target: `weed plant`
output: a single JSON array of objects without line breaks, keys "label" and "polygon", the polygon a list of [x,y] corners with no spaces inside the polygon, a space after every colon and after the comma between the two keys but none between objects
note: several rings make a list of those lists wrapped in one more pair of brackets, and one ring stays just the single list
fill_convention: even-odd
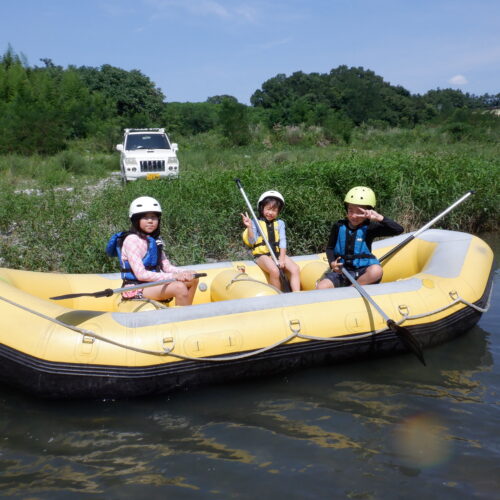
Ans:
[{"label": "weed plant", "polygon": [[[324,252],[332,222],[344,217],[343,196],[354,185],[368,185],[376,191],[379,212],[400,221],[407,231],[414,230],[430,220],[470,189],[475,189],[477,193],[445,217],[435,227],[473,232],[498,230],[498,205],[499,156],[497,145],[459,144],[444,146],[425,141],[412,143],[411,147],[389,147],[390,137],[398,136],[399,131],[392,131],[383,140],[376,134],[361,146],[360,138],[353,137],[352,146],[315,147],[272,145],[224,149],[214,146],[216,138],[210,134],[180,149],[181,176],[178,180],[146,182],[140,181],[122,186],[116,176],[110,176],[110,170],[118,171],[118,155],[86,155],[83,161],[69,152],[46,158],[12,156],[0,158],[0,265],[33,270],[87,273],[118,271],[118,262],[105,256],[104,247],[112,233],[129,228],[128,206],[135,197],[147,195],[157,198],[163,206],[162,229],[169,257],[178,266],[214,261],[249,259],[250,255],[241,241],[242,226],[240,213],[246,211],[246,206],[233,179],[240,178],[248,196],[254,203],[264,190],[277,189],[285,196],[286,205],[281,217],[287,222],[290,255]],[[204,148],[205,139],[212,146]]]}]

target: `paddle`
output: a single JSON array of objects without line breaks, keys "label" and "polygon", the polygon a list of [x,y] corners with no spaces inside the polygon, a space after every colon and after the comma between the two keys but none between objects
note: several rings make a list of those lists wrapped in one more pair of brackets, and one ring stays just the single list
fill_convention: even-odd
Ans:
[{"label": "paddle", "polygon": [[360,294],[364,298],[375,308],[382,317],[391,331],[397,335],[406,347],[406,348],[414,353],[424,366],[426,365],[421,346],[415,337],[411,334],[409,330],[396,324],[394,320],[390,319],[366,291],[352,276],[342,265],[342,272],[352,284]]},{"label": "paddle", "polygon": [[[137,289],[141,289],[154,286],[166,284],[177,281],[178,280],[172,279],[169,279],[152,282],[147,282],[131,286],[114,289],[110,289],[110,288],[96,292],[82,293],[75,293],[52,297],[49,299],[56,300],[60,300],[80,297],[87,296],[98,298],[103,297],[108,297],[114,294]],[[192,277],[197,278],[207,276],[207,273],[195,273]]]},{"label": "paddle", "polygon": [[379,261],[380,262],[390,257],[395,253],[414,239],[420,234],[426,230],[443,217],[453,209],[461,203],[471,195],[475,193],[475,191],[471,190],[468,192],[442,212],[429,222],[420,229],[401,242],[380,258]]},{"label": "paddle", "polygon": [[289,281],[284,271],[280,268],[278,260],[269,242],[260,225],[254,212],[251,204],[244,190],[241,181],[238,179],[234,179],[247,205],[248,209],[252,216],[255,225],[260,234],[264,241],[270,253],[272,259],[279,270],[279,275],[281,287],[283,292],[287,293],[292,292],[291,286]]}]

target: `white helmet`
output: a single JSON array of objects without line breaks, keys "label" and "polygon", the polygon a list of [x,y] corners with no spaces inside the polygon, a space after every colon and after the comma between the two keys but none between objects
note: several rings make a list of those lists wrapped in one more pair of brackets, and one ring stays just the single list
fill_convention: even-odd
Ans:
[{"label": "white helmet", "polygon": [[284,207],[285,202],[284,197],[277,191],[273,190],[269,190],[261,194],[261,195],[258,200],[258,206],[260,206],[260,203],[266,198],[270,197],[275,198],[281,201]]},{"label": "white helmet", "polygon": [[129,208],[129,219],[134,215],[142,213],[153,212],[160,214],[162,213],[161,207],[158,201],[151,197],[146,196],[142,196],[132,201]]}]

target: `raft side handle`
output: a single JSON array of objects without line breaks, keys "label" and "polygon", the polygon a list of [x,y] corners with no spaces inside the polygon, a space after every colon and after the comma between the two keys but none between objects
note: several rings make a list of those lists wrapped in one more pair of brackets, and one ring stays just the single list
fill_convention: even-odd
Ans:
[{"label": "raft side handle", "polygon": [[289,327],[291,330],[295,335],[299,335],[301,331],[301,327],[300,320],[296,319],[291,319],[293,320],[289,320]]},{"label": "raft side handle", "polygon": [[398,307],[399,312],[403,317],[407,317],[410,314],[408,306],[405,304],[399,304]]}]

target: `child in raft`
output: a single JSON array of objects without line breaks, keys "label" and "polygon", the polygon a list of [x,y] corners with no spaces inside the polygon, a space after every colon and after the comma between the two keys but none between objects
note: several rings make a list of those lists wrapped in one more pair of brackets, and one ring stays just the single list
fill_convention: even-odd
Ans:
[{"label": "child in raft", "polygon": [[392,236],[403,233],[403,227],[394,221],[378,213],[374,209],[376,202],[375,194],[369,187],[358,186],[351,189],[347,194],[344,201],[347,213],[346,219],[341,220],[334,224],[332,228],[326,250],[328,261],[332,271],[326,272],[322,279],[317,283],[316,289],[323,289],[350,286],[350,282],[342,273],[342,265],[361,285],[379,283],[383,274],[383,270],[378,260],[371,252],[372,243],[375,237]]},{"label": "child in raft", "polygon": [[293,291],[300,291],[300,270],[298,266],[291,258],[286,255],[287,245],[285,223],[278,217],[285,204],[283,196],[277,191],[271,190],[262,193],[258,201],[259,225],[267,239],[279,264],[279,269],[271,257],[270,251],[255,224],[246,212],[241,214],[243,223],[246,228],[243,233],[242,238],[246,245],[250,247],[257,264],[268,276],[269,283],[281,291],[280,276],[280,270],[287,271],[290,276],[290,286]]},{"label": "child in raft", "polygon": [[122,293],[122,299],[152,299],[158,301],[169,301],[175,297],[175,306],[183,306],[192,304],[198,281],[194,276],[194,272],[176,267],[170,263],[163,250],[164,244],[160,234],[160,225],[162,210],[158,201],[151,197],[143,196],[132,201],[129,208],[129,216],[131,223],[131,227],[129,231],[117,233],[111,237],[106,248],[108,256],[117,256],[120,262],[121,273],[123,280],[123,287],[135,285],[142,283],[171,279],[176,281],[156,286],[152,286],[142,289],[137,289]]}]

